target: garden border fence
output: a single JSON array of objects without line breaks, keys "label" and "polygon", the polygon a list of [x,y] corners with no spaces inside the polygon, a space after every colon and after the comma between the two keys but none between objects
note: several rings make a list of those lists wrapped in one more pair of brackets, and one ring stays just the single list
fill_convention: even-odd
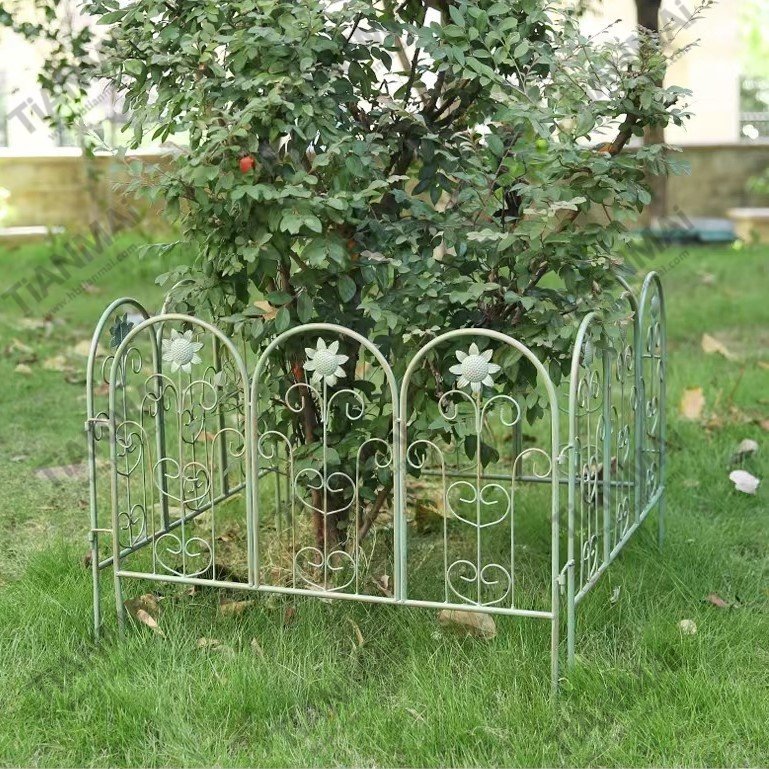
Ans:
[{"label": "garden border fence", "polygon": [[[94,622],[97,638],[102,625],[100,575],[111,566],[119,627],[126,623],[122,581],[131,579],[538,618],[551,623],[551,675],[553,688],[558,685],[561,624],[566,624],[566,661],[574,662],[577,607],[655,506],[659,507],[659,542],[664,531],[665,408],[665,310],[661,281],[656,273],[648,274],[638,296],[622,281],[628,317],[606,329],[595,312],[583,318],[574,342],[570,374],[559,391],[537,354],[512,336],[481,328],[457,329],[429,339],[411,359],[399,383],[388,360],[372,341],[348,328],[324,323],[305,324],[278,335],[259,353],[249,378],[248,351],[207,320],[163,310],[154,316],[133,298],[120,298],[107,307],[94,332],[87,368],[87,411]],[[437,412],[444,425],[464,424],[476,448],[468,464],[451,464],[445,447],[423,437],[411,441],[410,418],[424,396],[414,381],[430,359],[448,345],[455,362],[445,376],[454,386],[441,394]],[[441,575],[430,589],[409,584],[410,498],[414,474],[433,479],[442,518]],[[359,541],[362,472],[383,473],[391,482],[383,486],[383,508],[391,512],[392,587],[377,591],[366,582],[366,556]],[[518,563],[520,519],[534,514],[520,511],[520,491],[538,484],[548,487],[550,546],[543,606],[526,597]],[[537,445],[524,448],[523,418],[529,401],[493,390],[494,378],[524,360],[533,367],[548,426]],[[248,573],[238,580],[216,570],[220,508],[235,495],[243,496]],[[378,411],[379,434],[367,436],[350,468],[335,469],[330,431],[339,408],[351,424],[364,418],[373,386],[388,405],[385,417]],[[320,415],[313,459],[301,459],[290,431],[269,428],[262,417],[266,408],[279,408],[298,421],[309,401]],[[302,376],[271,384],[271,356],[296,337],[310,338]],[[482,463],[480,438],[492,413],[513,449],[502,470]],[[370,358],[373,384],[366,388],[346,375],[340,344],[353,344]],[[326,522],[332,497],[352,522],[353,535],[343,546],[327,540]],[[300,527],[304,512],[323,520],[323,542],[302,543]],[[276,540],[285,543],[292,562],[281,572],[265,555]],[[470,550],[455,553],[454,525],[469,534]],[[210,363],[203,362],[205,341],[211,342]],[[101,345],[109,328],[112,351]],[[108,443],[109,461],[99,456]]]}]

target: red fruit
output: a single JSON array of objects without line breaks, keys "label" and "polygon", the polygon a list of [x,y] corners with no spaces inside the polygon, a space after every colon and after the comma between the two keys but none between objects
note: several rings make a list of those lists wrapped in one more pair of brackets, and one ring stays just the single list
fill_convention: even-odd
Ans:
[{"label": "red fruit", "polygon": [[245,174],[253,170],[255,163],[253,157],[249,156],[241,157],[239,163],[240,171]]}]

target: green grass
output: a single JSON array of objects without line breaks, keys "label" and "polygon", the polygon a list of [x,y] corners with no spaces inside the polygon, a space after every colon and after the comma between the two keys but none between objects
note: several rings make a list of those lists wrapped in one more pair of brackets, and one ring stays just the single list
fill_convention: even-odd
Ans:
[{"label": "green grass", "polygon": [[[135,627],[119,640],[110,617],[105,641],[95,646],[90,637],[90,573],[83,566],[87,525],[87,487],[81,479],[57,485],[34,476],[35,468],[82,461],[83,387],[64,372],[44,370],[42,362],[63,353],[75,370],[85,364],[73,348],[89,336],[101,309],[114,295],[136,294],[155,307],[161,298],[151,279],[167,265],[128,258],[95,281],[96,261],[25,312],[4,297],[0,312],[0,342],[5,350],[17,338],[34,349],[33,377],[13,372],[23,353],[10,351],[0,359],[2,425],[0,451],[0,763],[4,765],[225,765],[414,765],[752,765],[769,764],[769,579],[769,530],[765,487],[754,497],[737,494],[728,479],[730,455],[736,443],[747,436],[766,444],[767,435],[755,420],[769,419],[768,371],[757,364],[769,361],[769,250],[694,249],[665,276],[669,313],[669,420],[668,535],[663,553],[657,552],[655,518],[651,518],[583,604],[579,616],[578,661],[555,704],[548,697],[548,625],[543,622],[499,618],[497,639],[485,643],[440,633],[432,611],[391,607],[259,599],[256,607],[233,619],[220,616],[216,590],[176,599],[170,589],[161,621],[165,639]],[[49,247],[0,253],[0,263],[7,286],[50,261]],[[684,387],[704,387],[707,425],[681,421],[677,407]],[[58,309],[47,327],[29,329],[25,317],[40,321],[76,284],[93,281],[101,292],[82,294]],[[738,357],[734,362],[700,351],[703,331],[719,337]],[[744,467],[760,477],[768,475],[765,448]],[[220,639],[230,652],[201,651],[196,644],[201,637]],[[712,592],[740,606],[721,610],[702,600]],[[682,636],[677,625],[684,617],[696,621],[697,635]],[[656,266],[672,263],[679,251],[661,253]],[[359,627],[366,644],[357,648],[353,622]],[[106,584],[103,601],[109,614],[112,598]],[[286,622],[285,606],[296,606],[294,618]],[[609,601],[615,587],[621,587],[617,603]],[[254,637],[265,654],[252,650]]]}]

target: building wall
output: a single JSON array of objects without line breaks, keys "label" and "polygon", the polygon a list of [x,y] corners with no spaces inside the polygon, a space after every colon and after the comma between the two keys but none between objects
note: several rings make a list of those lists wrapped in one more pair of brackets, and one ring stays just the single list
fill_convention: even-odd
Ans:
[{"label": "building wall", "polygon": [[[661,19],[670,21],[678,29],[675,47],[700,41],[697,46],[689,51],[670,67],[665,84],[681,86],[693,91],[688,103],[693,116],[682,129],[671,125],[665,138],[670,142],[678,145],[733,142],[739,140],[740,80],[740,48],[739,7],[744,0],[722,0],[706,11],[701,19],[686,25],[698,0],[663,0],[661,7]],[[624,40],[635,35],[636,13],[634,0],[603,0],[598,11],[585,18],[585,31],[595,35],[617,20],[607,35]]]},{"label": "building wall", "polygon": [[170,163],[170,155],[154,152],[129,153],[124,161],[105,155],[85,159],[77,149],[61,149],[42,154],[21,154],[14,151],[0,150],[0,187],[9,191],[10,214],[1,224],[5,227],[32,226],[63,227],[70,231],[76,231],[98,221],[124,222],[136,219],[158,222],[160,213],[148,204],[127,194],[125,187],[132,173],[126,163],[139,160],[150,174],[155,167]]}]

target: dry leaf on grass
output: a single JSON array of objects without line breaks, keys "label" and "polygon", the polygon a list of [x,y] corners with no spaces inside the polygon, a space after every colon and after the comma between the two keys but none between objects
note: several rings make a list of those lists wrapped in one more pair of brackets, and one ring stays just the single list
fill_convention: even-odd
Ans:
[{"label": "dry leaf on grass", "polygon": [[728,360],[735,360],[736,356],[728,350],[724,344],[709,334],[703,334],[701,341],[701,349],[707,354],[719,354]]},{"label": "dry leaf on grass", "polygon": [[736,463],[753,454],[757,451],[759,447],[757,441],[750,439],[745,439],[740,442],[731,458],[732,463]]},{"label": "dry leaf on grass", "polygon": [[493,639],[497,634],[495,622],[492,616],[484,613],[455,610],[441,610],[438,614],[438,622],[443,627],[467,635],[487,640]]},{"label": "dry leaf on grass", "polygon": [[22,355],[34,355],[34,351],[33,348],[16,338],[14,338],[10,344],[6,346],[5,351],[6,355],[18,353]]},{"label": "dry leaf on grass", "polygon": [[680,404],[680,413],[683,418],[690,420],[700,420],[705,404],[705,399],[702,387],[695,388],[686,388],[683,393]]},{"label": "dry leaf on grass", "polygon": [[677,624],[682,634],[689,635],[695,635],[698,629],[696,624],[693,620],[689,619],[683,619]]},{"label": "dry leaf on grass", "polygon": [[613,590],[610,599],[610,604],[613,605],[617,604],[620,598],[621,590],[621,586],[616,586]]},{"label": "dry leaf on grass", "polygon": [[196,645],[198,649],[221,654],[228,656],[232,656],[236,653],[233,648],[223,643],[217,639],[203,637],[198,640]]},{"label": "dry leaf on grass", "polygon": [[219,603],[219,613],[224,616],[240,616],[250,607],[255,604],[254,600],[235,601],[227,600]]},{"label": "dry leaf on grass", "polygon": [[710,593],[705,599],[706,602],[718,608],[730,608],[730,604],[728,603],[717,594],[715,593]]},{"label": "dry leaf on grass", "polygon": [[761,480],[746,471],[742,470],[736,470],[730,473],[729,478],[735,485],[736,490],[744,493],[754,495],[756,493]]},{"label": "dry leaf on grass", "polygon": [[381,576],[373,578],[374,583],[379,590],[387,597],[392,597],[393,595],[392,591],[390,587],[390,578],[388,574],[382,574]]},{"label": "dry leaf on grass", "polygon": [[253,652],[258,655],[261,659],[265,659],[265,653],[262,647],[256,638],[251,638],[250,646]]},{"label": "dry leaf on grass", "polygon": [[137,598],[125,600],[124,605],[129,614],[132,618],[148,627],[156,634],[162,637],[166,637],[164,633],[157,623],[157,617],[159,616],[160,608],[156,597],[152,594],[143,594]]},{"label": "dry leaf on grass", "polygon": [[365,644],[365,640],[363,636],[362,632],[357,624],[352,619],[348,617],[348,621],[352,626],[355,635],[356,641],[354,645],[358,648],[361,648]]},{"label": "dry leaf on grass", "polygon": [[63,355],[57,355],[43,361],[42,366],[44,370],[60,372],[68,372],[73,369],[68,363],[66,357]]},{"label": "dry leaf on grass", "polygon": [[20,374],[30,376],[33,372],[30,366],[26,364],[20,363],[15,367],[14,372]]},{"label": "dry leaf on grass", "polygon": [[[83,339],[70,348],[70,352],[81,357],[87,357],[90,355],[91,341],[90,339]],[[98,356],[105,356],[108,354],[102,345],[98,345],[96,352]]]}]

